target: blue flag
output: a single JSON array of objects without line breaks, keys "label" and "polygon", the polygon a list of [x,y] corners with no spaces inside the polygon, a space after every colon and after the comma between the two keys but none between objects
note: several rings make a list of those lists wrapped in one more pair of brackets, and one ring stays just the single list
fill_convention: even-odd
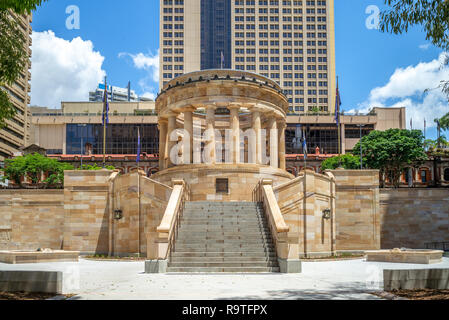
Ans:
[{"label": "blue flag", "polygon": [[102,122],[103,126],[109,124],[109,116],[108,118],[109,110],[108,94],[107,89],[107,84],[105,84],[104,98],[103,113]]},{"label": "blue flag", "polygon": [[304,131],[302,142],[303,154],[304,152],[304,158],[307,159],[308,150],[307,149],[307,144],[305,132]]},{"label": "blue flag", "polygon": [[136,163],[139,163],[140,162],[141,146],[140,130],[138,127],[138,137],[137,154]]},{"label": "blue flag", "polygon": [[337,81],[336,97],[335,114],[335,120],[337,124],[337,126],[339,125],[340,117],[340,107],[342,103],[341,104],[341,99],[338,86],[338,82]]}]

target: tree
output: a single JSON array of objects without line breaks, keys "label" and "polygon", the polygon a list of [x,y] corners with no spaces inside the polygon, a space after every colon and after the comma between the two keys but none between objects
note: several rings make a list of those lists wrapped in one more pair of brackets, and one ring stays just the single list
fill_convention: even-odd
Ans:
[{"label": "tree", "polygon": [[[18,157],[11,159],[6,159],[5,161],[4,178],[13,181],[22,188],[22,178],[27,177],[31,180],[32,184],[36,185],[40,183],[44,183],[45,187],[54,187],[52,186],[63,184],[64,180],[64,170],[73,170],[73,166],[65,163],[62,163],[54,159],[48,158],[40,154],[36,153]],[[41,173],[46,173],[48,177],[45,181],[41,181]]]},{"label": "tree", "polygon": [[440,119],[439,118],[440,128],[445,131],[449,131],[449,113],[447,114]]},{"label": "tree", "polygon": [[347,155],[343,155],[327,159],[322,163],[321,167],[322,171],[327,170],[334,170],[340,167],[341,165],[344,169],[349,170],[360,169],[360,157],[355,157],[354,155],[350,154],[345,154]]},{"label": "tree", "polygon": [[[445,0],[385,0],[385,4],[390,8],[380,13],[380,22],[379,26],[381,31],[396,34],[400,34],[407,33],[410,28],[417,25],[421,25],[426,33],[426,40],[429,40],[434,45],[446,51],[449,51],[449,1]],[[449,97],[449,81],[441,81],[439,88]],[[446,56],[445,64],[449,64],[449,56]]]},{"label": "tree", "polygon": [[36,10],[38,6],[39,6],[44,2],[48,0],[2,0],[0,4],[0,10],[6,10],[10,9],[18,14],[22,14],[26,12],[30,13],[32,11]]},{"label": "tree", "polygon": [[449,46],[449,1],[443,0],[385,0],[385,4],[391,7],[380,14],[380,23],[379,27],[382,32],[388,32],[396,34],[402,34],[407,32],[412,27],[416,25],[421,25],[426,33],[426,40],[430,40],[434,45],[448,52]]},{"label": "tree", "polygon": [[[7,85],[11,85],[18,79],[20,74],[27,62],[28,56],[27,52],[24,48],[25,39],[18,23],[11,13],[20,14],[29,13],[34,10],[46,0],[1,0],[0,7],[0,87]],[[9,99],[7,91],[0,88],[0,128],[4,126],[6,119],[10,119],[15,115],[16,110]]]},{"label": "tree", "polygon": [[362,143],[362,153],[365,165],[369,168],[374,169],[380,169],[382,188],[384,185],[385,176],[387,173],[391,176],[393,184],[396,188],[399,187],[399,182],[401,174],[404,168],[413,164],[426,160],[427,156],[424,149],[424,138],[422,132],[418,130],[390,129],[386,131],[372,131],[369,135],[362,138],[361,142],[357,143],[353,150],[353,155],[360,156],[360,143]]}]

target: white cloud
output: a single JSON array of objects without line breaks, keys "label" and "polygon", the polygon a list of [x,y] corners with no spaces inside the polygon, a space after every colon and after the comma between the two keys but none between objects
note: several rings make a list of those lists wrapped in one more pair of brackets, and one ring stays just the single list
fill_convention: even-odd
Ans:
[{"label": "white cloud", "polygon": [[[439,58],[428,62],[422,62],[414,66],[410,66],[406,68],[399,68],[395,70],[388,83],[381,87],[374,88],[370,93],[369,99],[359,104],[359,110],[364,113],[373,107],[407,107],[407,126],[410,127],[410,119],[413,118],[413,129],[423,129],[424,125],[424,119],[426,119],[427,127],[435,127],[434,119],[440,117],[449,112],[449,107],[447,97],[437,88],[442,80],[449,80],[449,66],[444,64],[446,55],[442,53]],[[427,92],[426,89],[434,89]]]},{"label": "white cloud", "polygon": [[32,37],[33,43],[32,48],[33,52],[32,56],[31,105],[45,106],[52,108],[60,108],[61,101],[87,101],[89,96],[89,91],[93,90],[102,80],[105,76],[105,72],[102,68],[104,58],[99,52],[95,51],[92,41],[86,41],[78,37],[70,41],[56,37],[53,31],[45,31],[43,32],[33,32]]},{"label": "white cloud", "polygon": [[132,60],[135,68],[147,71],[148,75],[144,78],[139,80],[139,84],[143,92],[146,92],[141,96],[143,96],[155,99],[159,81],[159,72],[160,66],[159,62],[160,60],[159,49],[155,55],[150,53],[148,54],[140,53],[136,54],[126,53],[124,52],[119,54],[119,58],[129,56]]},{"label": "white cloud", "polygon": [[429,43],[425,44],[422,44],[418,47],[422,50],[424,50],[424,51],[429,49],[430,45]]},{"label": "white cloud", "polygon": [[156,94],[151,92],[144,92],[146,93],[142,94],[142,97],[147,98],[154,100],[156,99]]}]

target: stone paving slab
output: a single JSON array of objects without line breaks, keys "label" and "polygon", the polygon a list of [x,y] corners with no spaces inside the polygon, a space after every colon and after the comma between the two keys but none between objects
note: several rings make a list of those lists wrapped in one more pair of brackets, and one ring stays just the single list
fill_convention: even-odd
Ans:
[{"label": "stone paving slab", "polygon": [[[302,262],[303,273],[299,274],[167,274],[144,274],[144,261],[134,262],[91,261],[80,259],[79,263],[48,263],[29,265],[14,265],[0,264],[0,270],[27,270],[60,271],[64,273],[63,294],[77,294],[71,299],[90,300],[101,300],[105,299],[122,300],[215,300],[240,299],[244,300],[263,299],[354,299],[361,300],[372,299],[376,300],[381,298],[371,295],[372,291],[382,291],[383,269],[422,269],[426,266],[419,265],[367,262],[361,259],[346,261],[316,262]],[[430,268],[449,268],[449,258],[444,258],[442,263],[428,266]],[[73,289],[77,284],[79,288]]]}]

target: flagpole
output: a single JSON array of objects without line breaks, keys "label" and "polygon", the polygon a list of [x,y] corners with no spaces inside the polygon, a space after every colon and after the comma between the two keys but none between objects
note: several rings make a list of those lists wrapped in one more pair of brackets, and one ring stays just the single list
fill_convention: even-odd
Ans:
[{"label": "flagpole", "polygon": [[336,108],[335,113],[336,111],[337,126],[338,144],[338,154],[341,155],[341,129],[340,122],[339,105],[340,101],[339,100],[338,81],[339,79],[337,75],[337,99]]},{"label": "flagpole", "polygon": [[136,162],[137,162],[137,179],[138,199],[138,252],[137,252],[139,257],[140,257],[141,237],[141,202],[140,183],[140,171],[139,173],[140,165],[140,155],[141,151],[140,144],[141,143],[140,138],[140,129],[141,128],[137,127],[138,131],[138,146]]},{"label": "flagpole", "polygon": [[105,91],[104,96],[103,115],[103,168],[105,168],[106,160],[106,117],[105,113],[107,112],[106,108],[107,102],[107,79],[105,76]]}]

